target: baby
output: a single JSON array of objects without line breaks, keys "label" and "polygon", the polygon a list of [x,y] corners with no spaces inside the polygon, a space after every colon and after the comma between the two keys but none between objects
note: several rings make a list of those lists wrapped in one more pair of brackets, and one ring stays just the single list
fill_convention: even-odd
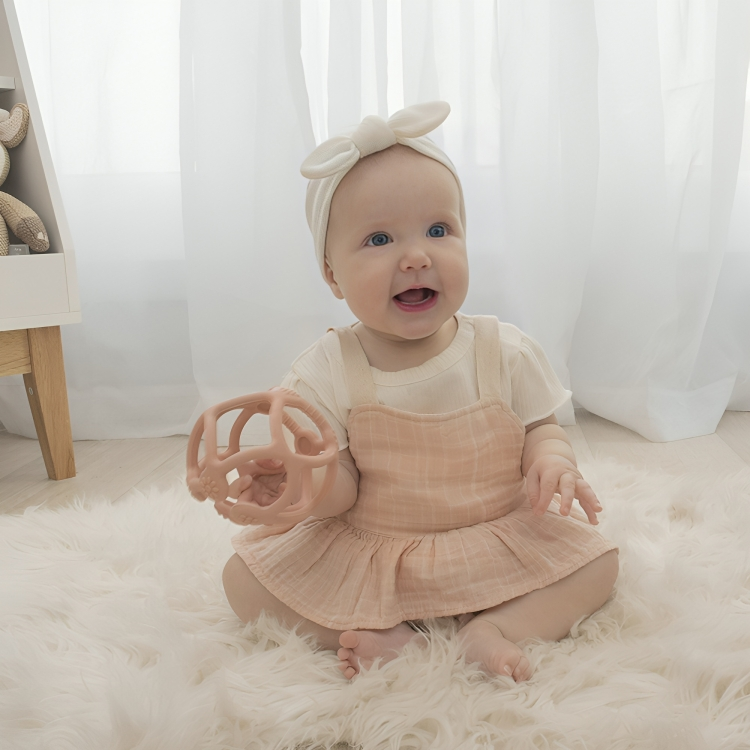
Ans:
[{"label": "baby", "polygon": [[[491,317],[460,314],[469,284],[463,194],[453,163],[426,135],[444,121],[450,110],[443,101],[405,108],[387,121],[370,115],[352,133],[323,142],[303,163],[302,174],[309,178],[307,212],[322,273],[334,296],[345,301],[358,321],[350,327],[331,330],[296,360],[282,385],[297,392],[325,415],[338,437],[340,450],[337,483],[312,516],[294,526],[249,526],[232,539],[236,553],[225,566],[223,581],[230,605],[245,623],[265,610],[338,652],[341,672],[349,679],[378,658],[389,661],[412,639],[425,639],[418,622],[427,618],[457,616],[462,648],[468,662],[478,662],[485,671],[522,681],[531,677],[530,663],[517,643],[531,637],[559,641],[577,620],[596,611],[609,597],[618,573],[618,548],[594,530],[601,504],[580,473],[569,440],[552,413],[569,398],[539,345],[515,327]],[[285,477],[283,464],[267,460],[256,462],[251,489],[255,500],[266,505],[278,496]],[[321,486],[323,469],[314,476],[314,488]],[[576,498],[586,516],[571,506]]]}]

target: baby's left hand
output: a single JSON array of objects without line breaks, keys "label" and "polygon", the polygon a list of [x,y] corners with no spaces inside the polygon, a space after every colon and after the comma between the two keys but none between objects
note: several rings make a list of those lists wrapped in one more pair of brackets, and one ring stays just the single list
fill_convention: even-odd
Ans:
[{"label": "baby's left hand", "polygon": [[569,515],[574,498],[577,498],[589,521],[593,526],[598,524],[596,513],[601,511],[602,507],[592,488],[583,478],[576,466],[562,456],[548,454],[539,457],[531,466],[527,474],[527,489],[534,515],[544,515],[556,491],[561,495],[560,511],[561,515]]}]

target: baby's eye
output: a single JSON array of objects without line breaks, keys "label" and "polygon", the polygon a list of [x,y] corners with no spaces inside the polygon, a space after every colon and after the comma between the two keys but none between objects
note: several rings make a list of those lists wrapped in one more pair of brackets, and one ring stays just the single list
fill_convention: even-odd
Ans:
[{"label": "baby's eye", "polygon": [[387,234],[383,233],[376,233],[370,237],[367,243],[368,245],[381,246],[387,244],[390,240]]},{"label": "baby's eye", "polygon": [[433,237],[444,237],[446,233],[445,226],[437,224],[431,227],[428,231],[428,236]]}]

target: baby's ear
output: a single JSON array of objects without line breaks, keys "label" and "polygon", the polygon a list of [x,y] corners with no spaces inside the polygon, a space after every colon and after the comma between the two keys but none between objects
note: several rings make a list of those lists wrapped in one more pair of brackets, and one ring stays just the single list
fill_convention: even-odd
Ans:
[{"label": "baby's ear", "polygon": [[333,293],[336,298],[343,300],[344,296],[342,291],[335,278],[334,272],[329,263],[328,258],[325,258],[325,278]]}]

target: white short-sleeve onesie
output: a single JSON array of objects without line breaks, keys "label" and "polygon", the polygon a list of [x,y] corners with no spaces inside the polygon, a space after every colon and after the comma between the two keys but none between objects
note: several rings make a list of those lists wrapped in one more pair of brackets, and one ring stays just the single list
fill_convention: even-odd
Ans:
[{"label": "white short-sleeve onesie", "polygon": [[[467,406],[479,400],[475,356],[474,325],[472,316],[457,313],[458,330],[451,344],[440,354],[417,367],[391,372],[371,368],[379,402],[400,410],[423,414],[447,413]],[[502,394],[503,398],[525,425],[546,418],[566,403],[573,393],[563,387],[540,345],[513,325],[500,322],[501,343],[509,373],[503,382],[510,383],[510,392]],[[296,359],[280,385],[293,390],[322,412],[335,432],[341,450],[349,446],[346,425],[351,407],[347,390],[339,339],[335,332],[330,331]]]}]

